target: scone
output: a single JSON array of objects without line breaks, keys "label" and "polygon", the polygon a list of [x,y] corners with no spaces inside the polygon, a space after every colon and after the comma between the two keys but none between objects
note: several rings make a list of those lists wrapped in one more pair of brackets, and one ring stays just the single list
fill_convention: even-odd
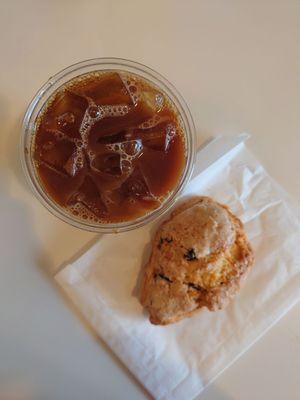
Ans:
[{"label": "scone", "polygon": [[182,204],[171,214],[170,218],[161,225],[157,231],[152,244],[152,252],[149,262],[146,266],[141,295],[141,302],[150,314],[150,322],[154,324],[168,324],[190,316],[202,307],[206,307],[212,311],[223,308],[239,289],[241,281],[245,276],[253,263],[253,253],[244,231],[241,221],[231,213],[228,207],[220,204],[208,197],[193,197]]}]

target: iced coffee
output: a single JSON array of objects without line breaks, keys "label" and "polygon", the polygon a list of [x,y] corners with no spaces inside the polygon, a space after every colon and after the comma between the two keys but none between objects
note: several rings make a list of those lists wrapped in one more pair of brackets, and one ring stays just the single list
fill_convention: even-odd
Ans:
[{"label": "iced coffee", "polygon": [[57,90],[43,107],[38,117],[33,147],[33,155],[35,168],[41,184],[48,196],[60,206],[77,218],[97,223],[115,223],[134,220],[156,209],[169,197],[181,178],[186,161],[186,143],[181,118],[173,102],[165,93],[147,80],[134,74],[120,71],[100,71],[79,76],[68,82]]}]

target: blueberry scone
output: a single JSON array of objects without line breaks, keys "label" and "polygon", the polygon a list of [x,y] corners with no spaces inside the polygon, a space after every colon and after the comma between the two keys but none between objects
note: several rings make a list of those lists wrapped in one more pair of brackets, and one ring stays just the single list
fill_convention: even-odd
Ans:
[{"label": "blueberry scone", "polygon": [[246,275],[253,263],[253,253],[244,231],[241,221],[231,212],[227,206],[220,204],[208,197],[194,197],[181,204],[159,228],[156,233],[152,245],[152,254],[146,267],[141,294],[141,302],[150,314],[150,322],[154,324],[168,324],[190,316],[202,307],[206,307],[213,312],[226,306],[228,302],[238,291],[242,280]]}]

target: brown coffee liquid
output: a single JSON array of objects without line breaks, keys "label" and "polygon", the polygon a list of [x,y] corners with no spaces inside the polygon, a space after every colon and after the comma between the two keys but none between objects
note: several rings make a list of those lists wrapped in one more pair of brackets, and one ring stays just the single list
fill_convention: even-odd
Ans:
[{"label": "brown coffee liquid", "polygon": [[35,139],[33,145],[33,154],[38,175],[45,190],[53,200],[78,218],[100,223],[122,222],[135,219],[160,206],[176,186],[182,174],[186,159],[185,137],[179,115],[174,105],[167,96],[147,81],[133,74],[119,72],[97,72],[81,76],[70,81],[55,92],[38,117]]}]

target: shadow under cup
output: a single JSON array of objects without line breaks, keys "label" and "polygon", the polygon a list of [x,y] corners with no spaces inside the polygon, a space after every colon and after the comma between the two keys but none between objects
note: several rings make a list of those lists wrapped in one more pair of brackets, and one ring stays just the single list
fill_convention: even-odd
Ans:
[{"label": "shadow under cup", "polygon": [[[192,173],[195,153],[195,141],[194,143],[195,130],[193,120],[190,112],[183,98],[174,87],[174,86],[158,73],[148,67],[132,61],[114,58],[100,58],[81,62],[73,65],[63,70],[52,77],[45,83],[32,100],[25,114],[23,121],[21,139],[21,159],[24,172],[31,188],[35,195],[44,206],[53,214],[65,222],[82,229],[94,232],[110,233],[125,231],[140,227],[165,213],[172,205],[190,178]],[[165,200],[163,200],[159,207],[136,219],[123,222],[109,223],[101,223],[85,220],[72,214],[65,208],[61,206],[52,199],[44,188],[37,171],[33,157],[33,146],[36,130],[38,117],[41,111],[49,99],[57,90],[76,77],[97,71],[105,71],[109,72],[120,71],[138,76],[152,84],[166,94],[176,108],[182,122],[185,137],[186,151],[185,164],[180,178],[176,186]]]}]

